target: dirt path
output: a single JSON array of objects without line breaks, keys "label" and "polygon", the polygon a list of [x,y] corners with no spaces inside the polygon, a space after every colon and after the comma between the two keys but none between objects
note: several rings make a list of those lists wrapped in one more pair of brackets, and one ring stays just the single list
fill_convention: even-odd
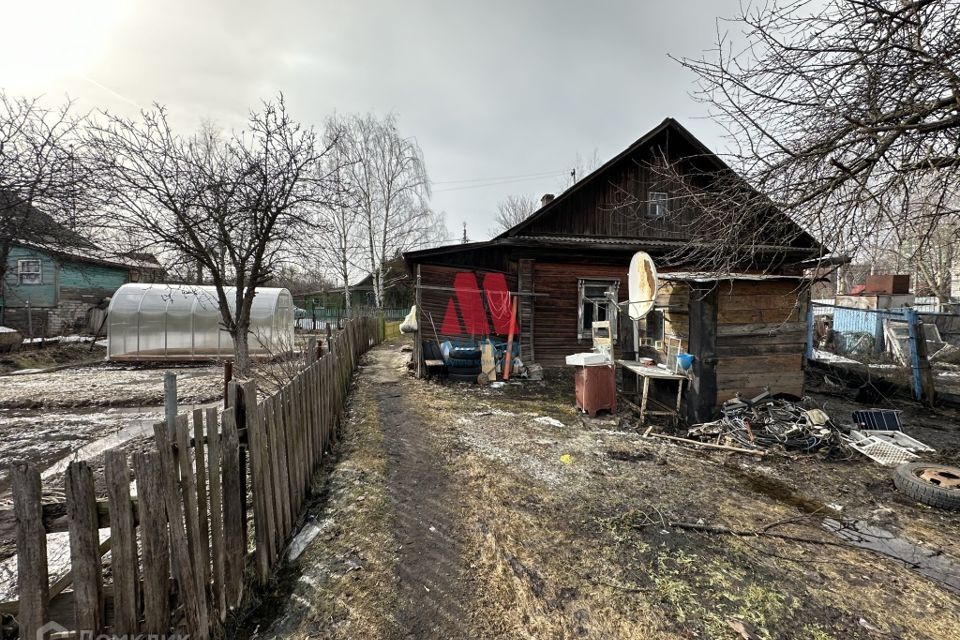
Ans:
[{"label": "dirt path", "polygon": [[408,355],[395,344],[375,349],[367,355],[357,380],[337,457],[319,477],[314,489],[317,497],[308,510],[307,521],[319,523],[321,533],[298,560],[280,576],[278,588],[256,610],[238,637],[273,638],[310,636],[323,638],[454,639],[474,637],[468,630],[467,591],[462,586],[461,532],[457,515],[461,500],[451,479],[436,429],[425,423],[407,388],[411,383],[405,365]]},{"label": "dirt path", "polygon": [[456,513],[459,500],[443,465],[443,458],[433,430],[426,428],[421,416],[410,405],[409,395],[405,394],[395,352],[375,351],[371,355],[370,373],[379,384],[376,394],[387,454],[387,483],[393,522],[393,534],[400,548],[396,568],[398,596],[397,622],[409,638],[451,638],[468,637],[464,628],[463,594],[461,588],[460,544]]}]

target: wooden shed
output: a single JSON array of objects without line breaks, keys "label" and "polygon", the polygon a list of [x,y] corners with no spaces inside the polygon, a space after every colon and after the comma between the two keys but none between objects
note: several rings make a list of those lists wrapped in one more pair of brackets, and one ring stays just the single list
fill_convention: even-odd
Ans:
[{"label": "wooden shed", "polygon": [[[666,335],[681,339],[685,350],[697,356],[686,408],[689,419],[703,419],[737,390],[747,395],[769,385],[772,390],[801,394],[806,288],[800,285],[804,262],[822,255],[820,244],[798,227],[791,241],[757,245],[742,273],[715,275],[693,273],[674,257],[690,243],[699,212],[672,193],[670,186],[649,168],[656,159],[683,160],[700,181],[712,171],[730,172],[729,168],[675,120],[668,119],[556,198],[544,196],[541,208],[523,222],[486,242],[453,245],[405,254],[406,263],[416,283],[421,338],[471,345],[484,338],[504,341],[510,326],[510,298],[519,300],[517,327],[521,359],[548,367],[563,365],[566,356],[592,348],[591,326],[594,321],[611,320],[615,354],[636,357],[632,326],[621,311],[627,299],[627,271],[632,255],[641,250],[653,256],[662,275],[655,314],[642,323],[639,337],[662,341]],[[784,216],[783,225],[794,224]]]},{"label": "wooden shed", "polygon": [[809,289],[800,277],[787,275],[731,274],[720,276],[701,273],[669,272],[662,275],[655,308],[647,324],[647,336],[653,339],[673,338],[681,340],[695,357],[686,404],[688,415],[707,420],[715,408],[738,393],[747,398],[756,396],[767,388],[774,392],[802,396],[804,379],[803,366],[809,298]]}]

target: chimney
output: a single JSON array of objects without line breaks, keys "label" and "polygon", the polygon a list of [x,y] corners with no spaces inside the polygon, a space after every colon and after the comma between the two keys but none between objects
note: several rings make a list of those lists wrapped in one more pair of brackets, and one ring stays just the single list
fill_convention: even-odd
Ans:
[{"label": "chimney", "polygon": [[540,203],[541,201],[541,207],[545,206],[554,200],[555,198],[554,194],[547,193],[549,194],[544,194],[541,198]]}]

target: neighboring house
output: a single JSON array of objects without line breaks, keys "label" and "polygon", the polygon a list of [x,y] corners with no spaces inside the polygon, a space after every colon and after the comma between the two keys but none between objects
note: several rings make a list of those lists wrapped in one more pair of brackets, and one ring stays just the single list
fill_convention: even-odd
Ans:
[{"label": "neighboring house", "polygon": [[[414,302],[413,280],[408,274],[403,258],[398,258],[387,263],[384,278],[384,294],[383,307],[392,309],[399,308],[409,308]],[[376,299],[372,274],[367,276],[351,287],[352,305],[375,307]]]},{"label": "neighboring house", "polygon": [[[518,329],[522,360],[549,366],[563,365],[567,355],[592,349],[592,321],[611,320],[616,354],[636,357],[632,325],[620,311],[627,298],[627,269],[634,252],[645,251],[658,261],[689,245],[699,212],[676,204],[671,188],[649,167],[663,157],[684,167],[695,184],[731,169],[675,120],[669,118],[556,198],[544,196],[541,208],[524,221],[489,241],[452,245],[404,254],[416,287],[422,341],[437,339],[471,343],[489,337],[502,342],[509,330],[511,310],[504,292],[519,293]],[[775,390],[802,395],[807,288],[799,286],[806,261],[824,253],[816,241],[784,216],[780,226],[791,225],[797,230],[791,243],[756,244],[752,273],[707,274],[685,271],[682,264],[660,265],[661,277],[656,311],[640,324],[640,337],[660,347],[660,360],[668,360],[665,346],[672,338],[696,356],[687,398],[687,418],[706,419],[717,404],[739,392],[749,396],[769,385]],[[636,204],[628,215],[616,205],[626,200]]]},{"label": "neighboring house", "polygon": [[[399,258],[388,262],[384,282],[384,308],[393,309],[409,308],[413,303],[414,298],[413,281],[410,277],[403,259]],[[308,292],[301,295],[294,295],[298,305],[304,309],[310,309],[313,302],[318,308],[333,308],[340,309],[345,307],[343,289],[331,288],[323,291]],[[376,302],[372,275],[368,275],[350,287],[351,307],[375,307]]]},{"label": "neighboring house", "polygon": [[15,328],[28,337],[54,336],[97,329],[108,297],[126,282],[161,282],[164,272],[154,257],[147,254],[134,254],[112,258],[84,237],[56,223],[48,216],[34,209],[30,214],[35,223],[38,219],[48,232],[44,242],[14,240],[9,247],[5,277],[0,287],[0,324]]}]

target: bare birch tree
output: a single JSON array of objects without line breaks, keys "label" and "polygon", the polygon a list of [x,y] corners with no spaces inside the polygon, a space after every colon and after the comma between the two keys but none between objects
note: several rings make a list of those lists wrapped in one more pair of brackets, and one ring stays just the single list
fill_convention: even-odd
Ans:
[{"label": "bare birch tree", "polygon": [[497,204],[497,213],[494,218],[497,227],[494,233],[499,233],[507,230],[515,226],[526,219],[535,211],[539,208],[539,201],[531,197],[523,195],[511,195]]},{"label": "bare birch tree", "polygon": [[428,203],[430,189],[422,153],[415,140],[403,137],[399,132],[396,116],[392,114],[379,118],[372,114],[346,118],[343,134],[343,144],[348,162],[346,172],[350,188],[354,193],[363,236],[364,265],[372,277],[376,306],[382,308],[387,263],[408,250],[426,246],[438,220]]},{"label": "bare birch tree", "polygon": [[233,338],[235,365],[239,375],[249,374],[250,315],[257,288],[264,285],[298,250],[300,241],[316,230],[315,207],[335,191],[336,172],[320,169],[331,148],[319,143],[315,131],[291,119],[281,95],[277,101],[264,103],[261,109],[250,113],[246,132],[221,134],[208,127],[193,136],[182,137],[173,131],[162,106],[142,113],[139,121],[108,115],[92,126],[89,139],[101,178],[99,188],[112,228],[137,240],[141,249],[173,253],[203,268],[215,288],[223,327]]},{"label": "bare birch tree", "polygon": [[363,191],[353,184],[352,180],[357,174],[350,165],[357,160],[351,155],[354,151],[351,138],[340,133],[347,127],[339,117],[331,116],[325,123],[325,140],[331,149],[320,170],[336,176],[335,185],[337,189],[327,204],[319,208],[319,215],[326,229],[315,237],[315,246],[318,257],[343,293],[345,307],[349,315],[352,306],[350,281],[358,272],[358,263],[362,258],[361,208]]},{"label": "bare birch tree", "polygon": [[[957,0],[829,0],[825,3],[800,0],[749,5],[730,22],[733,33],[743,33],[744,44],[721,32],[716,49],[700,59],[683,59],[679,62],[699,76],[699,95],[729,132],[732,166],[764,195],[755,195],[732,174],[710,179],[711,195],[702,195],[703,190],[681,189],[677,196],[706,212],[690,246],[708,248],[704,262],[715,265],[763,244],[789,245],[799,240],[797,221],[833,250],[855,252],[859,244],[902,214],[930,221],[955,217],[960,175],[960,4]],[[919,183],[944,196],[921,212],[901,207],[913,186]],[[774,208],[786,213],[790,220],[767,214]]]}]

